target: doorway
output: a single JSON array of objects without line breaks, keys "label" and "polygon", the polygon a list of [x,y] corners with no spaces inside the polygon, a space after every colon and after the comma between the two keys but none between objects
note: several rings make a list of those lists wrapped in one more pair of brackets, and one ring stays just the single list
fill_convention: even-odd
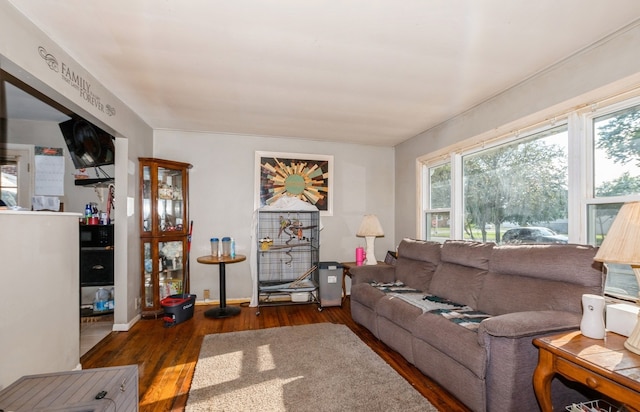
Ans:
[{"label": "doorway", "polygon": [[[8,73],[0,69],[0,166],[2,166],[2,179],[0,186],[2,197],[7,199],[8,204],[30,210],[35,187],[34,158],[35,147],[40,146],[65,148],[65,141],[60,131],[59,124],[71,118],[74,113]],[[78,300],[73,304],[77,305],[80,333],[80,357],[114,329],[114,319],[113,310],[101,316],[82,316],[82,285],[78,283]],[[65,212],[82,212],[78,206],[92,201],[96,197],[97,191],[91,187],[74,186],[73,175],[64,173],[72,177],[65,184]],[[67,152],[64,163],[72,164]],[[112,290],[114,282],[107,288]],[[113,244],[110,251],[113,255]]]}]

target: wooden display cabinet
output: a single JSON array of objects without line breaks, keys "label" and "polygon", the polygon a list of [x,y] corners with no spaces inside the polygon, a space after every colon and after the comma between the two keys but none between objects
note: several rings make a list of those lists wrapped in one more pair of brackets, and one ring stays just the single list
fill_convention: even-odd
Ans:
[{"label": "wooden display cabinet", "polygon": [[141,280],[142,317],[156,317],[163,312],[160,301],[171,294],[189,293],[188,273],[189,227],[188,202],[188,172],[192,165],[180,162],[151,158],[139,158],[140,198]]}]

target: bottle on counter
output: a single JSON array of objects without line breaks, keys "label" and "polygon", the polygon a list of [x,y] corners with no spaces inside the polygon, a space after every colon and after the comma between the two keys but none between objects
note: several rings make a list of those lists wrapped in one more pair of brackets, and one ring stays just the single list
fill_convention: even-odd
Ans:
[{"label": "bottle on counter", "polygon": [[91,204],[86,204],[84,213],[85,223],[86,224],[88,225],[92,216],[92,209]]}]

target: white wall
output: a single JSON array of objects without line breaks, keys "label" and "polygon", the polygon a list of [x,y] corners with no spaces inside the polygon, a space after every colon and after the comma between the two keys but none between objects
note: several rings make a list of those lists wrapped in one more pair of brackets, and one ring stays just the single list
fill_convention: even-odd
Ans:
[{"label": "white wall", "polygon": [[436,152],[448,153],[444,148],[466,141],[480,141],[491,136],[500,136],[524,126],[550,119],[564,111],[640,86],[640,60],[638,52],[640,41],[640,28],[639,24],[594,45],[590,48],[506,91],[492,99],[440,125],[396,146],[395,161],[395,180],[396,184],[395,201],[395,230],[396,242],[405,237],[415,237],[417,233],[417,215],[420,209],[415,187],[419,184],[416,173],[416,162],[419,157]]},{"label": "white wall", "polygon": [[78,215],[69,213],[0,211],[0,225],[3,234],[0,238],[0,260],[2,264],[2,291],[0,295],[0,375],[0,390],[24,375],[71,370],[79,366],[80,351],[79,338],[80,321],[78,304],[79,294],[79,256],[77,230]]},{"label": "white wall", "polygon": [[[299,139],[168,131],[156,131],[154,138],[154,157],[191,163],[194,167],[190,170],[190,216],[194,223],[191,252],[191,291],[201,299],[204,289],[211,289],[212,299],[219,299],[218,273],[216,266],[197,264],[197,256],[210,254],[209,239],[213,236],[231,236],[237,240],[237,253],[248,255],[252,246],[250,241],[254,202],[255,151],[262,151],[330,155],[334,156],[333,175],[333,216],[322,216],[320,261],[355,261],[355,247],[364,245],[364,239],[355,236],[363,215],[372,213],[378,215],[386,235],[376,240],[376,258],[383,259],[387,250],[395,249],[393,224],[394,216],[393,194],[394,190],[394,150],[390,148],[314,141]],[[251,297],[252,287],[248,261],[227,266],[227,300],[247,300]]]}]

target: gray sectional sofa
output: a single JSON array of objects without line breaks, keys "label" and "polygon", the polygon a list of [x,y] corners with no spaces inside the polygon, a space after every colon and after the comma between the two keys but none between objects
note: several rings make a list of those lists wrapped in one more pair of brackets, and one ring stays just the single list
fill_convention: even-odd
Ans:
[{"label": "gray sectional sofa", "polygon": [[[603,294],[604,277],[601,265],[593,260],[597,248],[583,245],[529,245],[499,246],[489,243],[463,241],[431,242],[405,239],[399,245],[398,258],[394,266],[362,266],[352,268],[351,309],[353,319],[439,384],[474,411],[536,411],[539,407],[532,387],[532,377],[538,354],[531,341],[536,337],[579,328],[582,313],[581,294]],[[585,400],[586,396],[574,390],[569,383],[554,379],[552,390],[556,410],[564,410],[564,405]]]}]

